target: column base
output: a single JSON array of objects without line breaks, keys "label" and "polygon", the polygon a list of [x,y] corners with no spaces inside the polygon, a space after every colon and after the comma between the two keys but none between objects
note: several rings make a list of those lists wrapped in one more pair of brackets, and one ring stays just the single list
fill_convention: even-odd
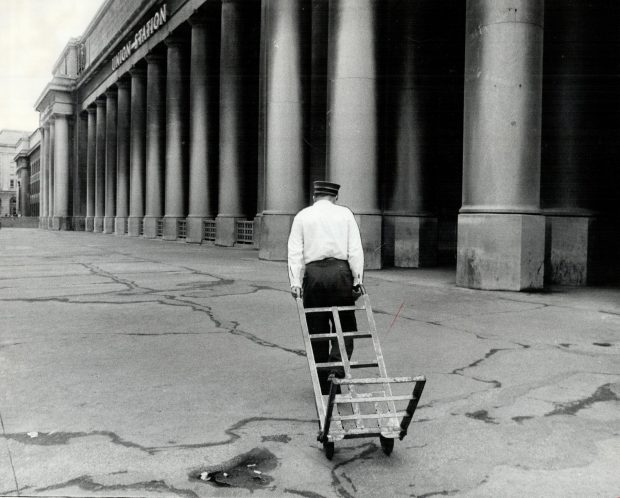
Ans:
[{"label": "column base", "polygon": [[89,232],[93,232],[94,230],[94,217],[86,217],[85,220],[85,231]]},{"label": "column base", "polygon": [[53,230],[53,217],[48,217],[47,220],[47,229],[49,230]]},{"label": "column base", "polygon": [[260,213],[255,216],[254,220],[254,224],[253,233],[254,239],[253,248],[260,251],[261,244],[261,240],[263,228],[263,213]]},{"label": "column base", "polygon": [[114,220],[114,233],[117,235],[123,235],[127,234],[128,228],[128,218],[126,217],[116,217]]},{"label": "column base", "polygon": [[103,232],[106,234],[110,234],[114,233],[114,222],[115,218],[106,216],[105,218],[104,216],[104,225]]},{"label": "column base", "polygon": [[93,232],[98,233],[103,233],[104,225],[104,218],[102,217],[94,216]]},{"label": "column base", "polygon": [[72,220],[72,227],[74,231],[85,231],[86,226],[86,222],[85,217],[73,217]]},{"label": "column base", "polygon": [[51,229],[58,231],[67,231],[71,230],[71,217],[62,217],[54,216],[51,220],[52,224]]},{"label": "column base", "polygon": [[39,220],[39,229],[45,229],[47,226],[47,217],[40,217]]},{"label": "column base", "polygon": [[173,241],[179,239],[178,226],[178,220],[183,220],[186,218],[178,217],[163,217],[163,234],[162,236],[163,240]]},{"label": "column base", "polygon": [[242,217],[216,216],[216,236],[215,245],[219,246],[230,247],[234,246],[236,242],[236,221],[244,218]]},{"label": "column base", "polygon": [[546,223],[546,279],[549,283],[556,284],[580,286],[603,281],[605,277],[604,248],[607,244],[603,241],[604,237],[604,232],[601,221],[589,216],[546,216]]},{"label": "column base", "polygon": [[129,217],[127,225],[128,235],[133,237],[137,237],[142,235],[142,227],[143,217]]},{"label": "column base", "polygon": [[396,267],[409,268],[414,268],[435,266],[437,262],[438,219],[433,217],[384,215],[383,238],[384,255],[383,260]]},{"label": "column base", "polygon": [[456,286],[476,289],[520,291],[530,289],[541,289],[544,284],[545,216],[537,215],[505,214],[471,214],[459,214],[458,221],[458,236]]},{"label": "column base", "polygon": [[158,231],[157,229],[158,221],[162,218],[158,217],[153,217],[145,216],[143,220],[143,237],[151,239],[158,238]]},{"label": "column base", "polygon": [[364,255],[364,269],[381,269],[382,259],[382,215],[354,215],[360,230]]},{"label": "column base", "polygon": [[207,217],[188,216],[186,219],[186,225],[187,229],[186,240],[187,243],[194,243],[198,244],[202,243],[203,239],[204,231],[203,225],[204,221]]},{"label": "column base", "polygon": [[260,228],[259,237],[257,237],[257,219],[255,219],[254,231],[255,241],[259,238],[259,259],[275,261],[286,261],[288,256],[288,249],[287,244],[290,231],[294,217],[292,214],[277,214],[263,213],[260,219]]}]

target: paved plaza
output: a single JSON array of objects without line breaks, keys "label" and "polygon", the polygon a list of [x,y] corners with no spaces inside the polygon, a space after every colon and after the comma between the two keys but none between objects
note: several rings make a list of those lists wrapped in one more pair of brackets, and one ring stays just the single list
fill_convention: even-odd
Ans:
[{"label": "paved plaza", "polygon": [[285,264],[258,260],[257,251],[241,248],[229,249],[100,234],[2,228],[0,232],[0,496],[123,496],[172,497],[233,496],[372,497],[376,496],[557,497],[620,497],[620,287],[556,288],[540,293],[483,292],[455,287],[453,269],[369,271],[366,278],[388,371],[391,376],[427,375],[427,384],[407,438],[396,442],[393,454],[385,457],[376,438],[338,441],[333,461],[328,461],[316,440],[318,424],[295,303],[290,295]]}]

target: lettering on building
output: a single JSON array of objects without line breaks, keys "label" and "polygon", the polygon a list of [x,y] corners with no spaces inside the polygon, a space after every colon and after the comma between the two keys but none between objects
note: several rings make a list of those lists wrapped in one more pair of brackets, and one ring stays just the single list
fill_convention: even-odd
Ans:
[{"label": "lettering on building", "polygon": [[115,70],[130,57],[131,54],[151,37],[167,20],[167,7],[165,3],[140,29],[135,32],[134,37],[125,44],[112,59],[112,69]]}]

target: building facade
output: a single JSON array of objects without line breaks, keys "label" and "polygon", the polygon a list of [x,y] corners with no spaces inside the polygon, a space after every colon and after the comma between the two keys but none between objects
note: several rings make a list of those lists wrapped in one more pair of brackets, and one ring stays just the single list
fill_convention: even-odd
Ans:
[{"label": "building facade", "polygon": [[41,138],[40,129],[36,129],[31,135],[21,138],[16,147],[16,154],[14,160],[16,165],[17,187],[16,197],[17,201],[17,215],[24,217],[39,217],[39,211],[40,170],[41,162],[40,144]]},{"label": "building facade", "polygon": [[20,141],[29,135],[28,132],[4,129],[0,131],[0,217],[17,216],[17,207],[18,203],[17,198],[18,181],[17,174],[17,167],[15,159],[16,150]]},{"label": "building facade", "polygon": [[617,278],[619,208],[618,91],[620,6],[611,1],[497,0],[106,0],[80,39],[71,40],[55,64],[52,79],[37,101],[41,128],[40,227],[221,245],[253,244],[262,259],[285,260],[287,237],[294,214],[311,201],[311,181],[323,178],[343,184],[339,202],[351,208],[361,229],[367,268],[431,266],[443,262],[456,262],[456,284],[473,288],[521,290],[542,288],[545,282],[580,285]]}]

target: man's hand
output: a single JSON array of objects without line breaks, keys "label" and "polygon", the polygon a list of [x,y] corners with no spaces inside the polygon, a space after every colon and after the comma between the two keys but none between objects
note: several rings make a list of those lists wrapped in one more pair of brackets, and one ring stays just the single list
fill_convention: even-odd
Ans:
[{"label": "man's hand", "polygon": [[352,295],[355,300],[357,300],[363,294],[363,290],[362,286],[358,284],[358,285],[353,286],[352,291]]},{"label": "man's hand", "polygon": [[301,287],[296,286],[292,286],[294,287],[291,287],[291,293],[292,295],[295,299],[303,297],[302,296],[302,291]]}]

